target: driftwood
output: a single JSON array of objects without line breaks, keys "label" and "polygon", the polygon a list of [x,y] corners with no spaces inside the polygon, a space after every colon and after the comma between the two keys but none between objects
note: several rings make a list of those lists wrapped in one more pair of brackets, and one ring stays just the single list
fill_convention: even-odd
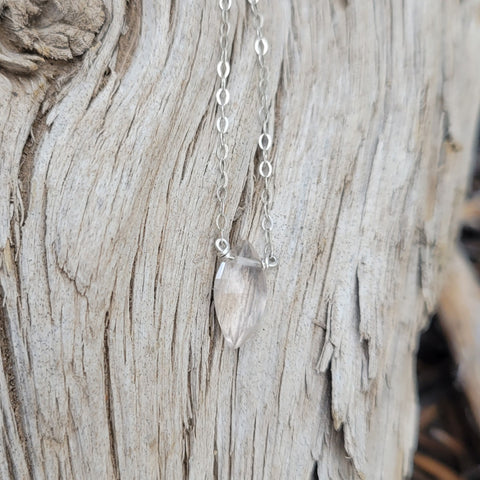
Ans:
[{"label": "driftwood", "polygon": [[[441,325],[450,343],[455,358],[458,364],[458,378],[463,387],[478,426],[480,426],[480,289],[477,275],[462,252],[456,251],[449,266],[439,301],[439,310]],[[476,229],[480,228],[480,196],[476,196],[465,204],[462,217],[462,223]]]},{"label": "driftwood", "polygon": [[[415,446],[417,415],[414,368],[418,336],[436,302],[453,245],[469,167],[480,96],[478,59],[480,1],[261,1],[270,48],[268,59],[274,126],[275,200],[273,213],[280,266],[268,279],[271,292],[263,325],[257,336],[237,352],[225,348],[210,304],[215,266],[214,233],[216,165],[213,159],[219,16],[217,1],[166,2],[131,0],[0,0],[0,120],[2,133],[0,183],[0,351],[0,460],[0,478],[173,478],[396,479],[409,475]],[[228,217],[233,220],[232,238],[249,238],[260,250],[259,195],[254,166],[258,129],[253,25],[245,2],[234,2],[232,9],[231,145]]]}]

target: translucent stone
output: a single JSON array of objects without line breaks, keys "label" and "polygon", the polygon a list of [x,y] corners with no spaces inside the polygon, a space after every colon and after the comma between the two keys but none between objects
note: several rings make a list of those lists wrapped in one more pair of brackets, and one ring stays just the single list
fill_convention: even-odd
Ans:
[{"label": "translucent stone", "polygon": [[248,241],[242,241],[236,249],[232,249],[232,253],[235,257],[234,261],[227,259],[222,262],[216,275],[214,286],[214,301],[215,309],[220,326],[226,342],[231,348],[238,348],[254,333],[259,324],[265,309],[267,294],[267,290],[265,274],[259,257]]}]

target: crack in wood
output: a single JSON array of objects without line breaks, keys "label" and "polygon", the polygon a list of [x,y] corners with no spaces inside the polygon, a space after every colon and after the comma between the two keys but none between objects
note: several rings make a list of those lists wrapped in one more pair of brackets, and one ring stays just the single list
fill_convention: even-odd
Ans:
[{"label": "crack in wood", "polygon": [[104,340],[104,377],[105,399],[105,405],[107,417],[108,431],[113,472],[115,480],[121,480],[119,462],[115,433],[114,413],[113,398],[113,394],[111,382],[111,374],[109,353],[110,351],[109,342],[110,314],[108,310],[105,315]]},{"label": "crack in wood", "polygon": [[[369,368],[369,338],[361,331],[362,317],[361,305],[360,296],[360,281],[358,269],[358,265],[355,271],[354,299],[355,297],[355,315],[357,319],[357,323],[359,328],[360,342],[365,358],[367,373]],[[369,378],[368,372],[367,377]]]},{"label": "crack in wood", "polygon": [[214,434],[213,449],[214,447],[213,456],[213,480],[219,480],[220,478],[219,470],[218,457],[217,433],[217,409],[215,412]]},{"label": "crack in wood", "polygon": [[251,454],[252,459],[251,464],[250,476],[252,479],[255,478],[255,444],[257,429],[257,416],[255,412],[254,424],[253,425],[252,431],[253,429],[252,436],[253,436],[252,441],[252,456]]},{"label": "crack in wood", "polygon": [[177,295],[174,315],[173,320],[171,341],[170,348],[170,352],[172,367],[175,365],[174,356],[175,355],[176,337],[177,324],[179,321],[178,315],[179,303],[180,297]]},{"label": "crack in wood", "polygon": [[[9,324],[9,318],[5,302],[5,293],[0,285],[0,356],[4,373],[7,383],[8,393],[10,404],[12,409],[17,430],[29,474],[32,476],[32,460],[23,421],[23,417],[21,413],[21,406],[17,390],[18,388],[16,374],[15,358],[12,343]],[[13,467],[14,461],[10,456],[9,467]],[[8,440],[6,440],[4,445],[8,446]]]},{"label": "crack in wood", "polygon": [[168,25],[169,25],[168,29],[168,33],[171,34],[173,33],[175,22],[175,10],[176,12],[175,4],[176,0],[170,0],[169,6]]},{"label": "crack in wood", "polygon": [[329,246],[325,272],[320,293],[320,298],[323,298],[324,290],[326,282],[331,265],[331,260],[335,243],[338,227],[339,222],[342,208],[344,196],[347,184],[347,180],[345,178],[342,188],[340,196],[338,203],[338,206],[332,230],[333,232],[332,239]]},{"label": "crack in wood", "polygon": [[[5,454],[5,458],[10,478],[13,479],[19,478],[18,477],[15,473],[15,469],[13,459],[12,453],[10,447],[9,441],[7,437],[6,432],[4,431],[2,436],[3,438],[3,442]],[[5,414],[3,414],[4,419],[4,423],[5,425],[7,421],[5,417]]]},{"label": "crack in wood", "polygon": [[[192,139],[189,144],[186,151],[185,160],[183,163],[182,168],[180,179],[180,183],[182,183],[185,177],[186,171],[189,164],[188,159],[192,159],[194,153],[197,149],[198,142],[201,134],[205,132],[205,124],[211,110],[208,106],[204,112],[199,122]],[[205,163],[208,165],[208,162]]]},{"label": "crack in wood", "polygon": [[19,225],[21,234],[21,228],[25,222],[28,215],[28,207],[30,199],[30,191],[34,165],[34,157],[40,140],[47,129],[46,122],[46,118],[47,112],[42,112],[39,110],[36,117],[31,126],[29,135],[23,149],[20,162],[18,176],[18,183],[19,185],[21,198],[24,208],[23,222]]},{"label": "crack in wood", "polygon": [[118,52],[114,69],[118,76],[122,76],[128,69],[133,59],[141,33],[142,9],[142,0],[127,0],[124,21],[124,25],[122,33],[118,41]]},{"label": "crack in wood", "polygon": [[195,424],[195,417],[194,413],[195,409],[195,404],[193,396],[191,376],[192,366],[192,354],[191,345],[189,345],[189,355],[187,371],[187,389],[188,393],[187,402],[187,422],[183,424],[183,432],[182,436],[183,442],[183,459],[182,457],[184,478],[188,478],[190,473],[189,463],[194,435],[192,435]]}]

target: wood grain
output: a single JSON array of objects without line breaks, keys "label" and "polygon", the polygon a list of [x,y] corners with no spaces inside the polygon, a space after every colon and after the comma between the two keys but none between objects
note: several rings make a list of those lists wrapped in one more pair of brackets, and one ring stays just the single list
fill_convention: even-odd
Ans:
[{"label": "wood grain", "polygon": [[[273,213],[280,266],[268,279],[271,295],[261,332],[237,353],[225,348],[210,304],[215,267],[214,234],[216,165],[213,160],[219,16],[217,2],[86,1],[77,4],[98,13],[83,18],[73,1],[31,2],[40,10],[30,25],[56,32],[68,22],[73,40],[83,31],[90,44],[78,59],[75,48],[52,55],[17,38],[9,29],[3,0],[0,40],[9,41],[21,67],[11,68],[0,59],[1,121],[0,221],[1,355],[0,477],[5,478],[169,478],[401,479],[410,473],[416,439],[417,418],[414,367],[418,336],[437,300],[443,271],[451,253],[469,169],[479,103],[480,2],[396,1],[262,1],[269,44],[270,94],[274,118],[275,198]],[[258,132],[253,22],[244,2],[234,2],[232,9],[231,135],[230,184],[227,216],[233,220],[232,239],[248,238],[261,250],[259,190],[254,171]]]}]

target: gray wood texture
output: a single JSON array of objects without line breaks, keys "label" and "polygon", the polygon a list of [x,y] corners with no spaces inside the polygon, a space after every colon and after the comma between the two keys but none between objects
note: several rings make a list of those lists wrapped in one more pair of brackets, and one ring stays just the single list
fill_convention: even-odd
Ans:
[{"label": "gray wood texture", "polygon": [[[268,273],[269,300],[262,328],[239,352],[225,348],[211,305],[215,266],[214,237],[216,165],[214,161],[216,66],[218,55],[219,12],[217,1],[89,0],[0,0],[0,193],[0,404],[0,477],[47,479],[400,479],[409,475],[416,438],[415,354],[419,335],[436,303],[454,241],[471,160],[480,96],[480,1],[270,0],[260,3],[271,48],[267,57],[274,122],[275,201],[273,211],[279,269]],[[244,0],[232,2],[231,136],[230,185],[227,213],[232,222],[232,240],[247,238],[261,250],[259,187],[254,169],[258,132],[253,22]]]}]

